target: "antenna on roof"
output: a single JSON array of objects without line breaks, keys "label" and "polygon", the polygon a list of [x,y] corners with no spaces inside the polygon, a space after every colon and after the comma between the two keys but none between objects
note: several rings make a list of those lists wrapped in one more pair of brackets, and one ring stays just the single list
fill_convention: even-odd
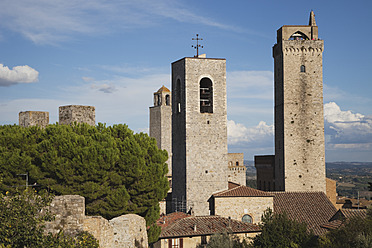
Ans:
[{"label": "antenna on roof", "polygon": [[193,45],[191,46],[197,50],[197,52],[196,56],[193,57],[198,57],[199,55],[199,47],[202,48],[204,47],[199,44],[199,40],[204,40],[201,38],[199,38],[199,34],[196,34],[196,38],[192,38],[192,40],[196,40],[197,43],[196,46]]}]

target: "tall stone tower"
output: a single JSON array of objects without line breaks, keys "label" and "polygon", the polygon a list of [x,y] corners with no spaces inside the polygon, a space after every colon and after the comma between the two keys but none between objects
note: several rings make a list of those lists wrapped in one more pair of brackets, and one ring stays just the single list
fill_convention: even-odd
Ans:
[{"label": "tall stone tower", "polygon": [[173,191],[172,195],[173,211],[187,211],[192,210],[195,215],[209,215],[209,198],[214,193],[228,188],[227,175],[227,120],[226,97],[226,59],[203,58],[199,57],[187,57],[172,63],[172,148],[173,152],[172,165]]},{"label": "tall stone tower", "polygon": [[150,137],[154,137],[157,141],[157,145],[159,149],[165,149],[168,153],[169,157],[167,161],[168,167],[168,175],[169,181],[172,175],[172,139],[172,121],[171,98],[171,93],[169,89],[164,86],[162,86],[158,91],[154,93],[154,106],[150,107],[150,120],[149,131]]},{"label": "tall stone tower", "polygon": [[275,184],[275,190],[296,191],[321,191],[326,192],[325,169],[324,120],[323,109],[322,55],[324,46],[323,40],[318,39],[318,29],[313,11],[311,11],[309,25],[284,25],[277,32],[277,43],[273,48],[275,79]]}]

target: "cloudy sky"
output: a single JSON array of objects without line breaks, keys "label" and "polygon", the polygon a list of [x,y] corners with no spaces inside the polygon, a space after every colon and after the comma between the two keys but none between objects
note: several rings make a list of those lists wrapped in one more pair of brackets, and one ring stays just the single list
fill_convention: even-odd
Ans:
[{"label": "cloudy sky", "polygon": [[203,39],[203,53],[210,57],[227,59],[228,120],[229,152],[245,152],[245,159],[252,160],[255,154],[273,154],[273,70],[272,47],[276,41],[276,31],[280,26],[294,24],[307,25],[310,10],[315,10],[320,38],[325,40],[324,62],[324,95],[326,150],[326,161],[372,161],[372,70],[370,42],[372,38],[370,14],[372,3],[368,0],[345,1],[340,0],[335,4],[329,1],[240,1],[207,0],[203,1],[169,0],[110,0],[53,0],[2,0],[0,4],[0,125],[18,123],[18,112],[28,110],[49,111],[51,124],[58,121],[58,106],[73,104],[92,105],[96,107],[96,121],[108,124],[125,123],[135,131],[146,131],[148,127],[148,109],[152,104],[152,93],[163,85],[170,87],[170,63],[186,56],[195,55],[192,39],[198,32]]}]

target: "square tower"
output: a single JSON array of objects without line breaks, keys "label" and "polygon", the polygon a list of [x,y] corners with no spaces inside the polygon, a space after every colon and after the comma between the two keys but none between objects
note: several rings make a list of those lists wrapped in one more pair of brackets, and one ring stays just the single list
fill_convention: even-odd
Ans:
[{"label": "square tower", "polygon": [[75,122],[80,123],[85,123],[92,126],[95,126],[95,108],[94,106],[72,105],[68,105],[66,106],[60,106],[59,109],[59,124],[69,125]]},{"label": "square tower", "polygon": [[158,91],[154,93],[154,106],[150,107],[149,137],[153,137],[156,139],[158,148],[163,150],[165,149],[168,153],[168,158],[167,162],[168,166],[168,175],[169,181],[172,175],[172,169],[171,165],[172,157],[172,123],[171,97],[171,93],[169,89],[164,86],[162,86]]},{"label": "square tower", "polygon": [[173,153],[172,164],[172,176],[173,180],[172,201],[174,211],[188,211],[192,210],[195,215],[209,215],[209,200],[213,193],[223,190],[228,188],[227,175],[227,120],[226,97],[226,59],[219,59],[192,57],[187,57],[172,63],[172,146]]},{"label": "square tower", "polygon": [[27,127],[34,126],[38,126],[42,128],[45,128],[49,123],[49,112],[37,111],[25,111],[23,112],[19,112],[19,126]]},{"label": "square tower", "polygon": [[273,46],[275,89],[275,185],[275,190],[296,191],[319,191],[326,192],[325,169],[324,119],[323,108],[322,56],[324,45],[323,40],[318,39],[318,28],[315,22],[314,14],[311,10],[309,25],[282,26],[277,32],[277,44]]}]

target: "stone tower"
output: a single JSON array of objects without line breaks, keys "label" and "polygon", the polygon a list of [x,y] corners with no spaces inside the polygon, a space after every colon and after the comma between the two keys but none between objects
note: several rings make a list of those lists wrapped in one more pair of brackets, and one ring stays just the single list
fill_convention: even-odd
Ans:
[{"label": "stone tower", "polygon": [[22,112],[19,112],[19,126],[27,127],[34,126],[38,126],[44,128],[49,124],[49,112],[37,111],[26,111]]},{"label": "stone tower", "polygon": [[171,98],[171,93],[169,89],[164,86],[162,86],[158,91],[154,93],[154,106],[150,107],[150,120],[149,131],[150,137],[154,137],[156,139],[158,148],[167,151],[169,157],[167,161],[168,167],[168,175],[169,181],[172,175],[172,139],[172,121]]},{"label": "stone tower", "polygon": [[209,198],[214,193],[228,188],[227,175],[227,120],[226,97],[226,59],[203,58],[199,57],[187,57],[172,63],[172,148],[173,152],[172,165],[173,190],[172,201],[174,211],[191,211],[196,215],[209,215]]},{"label": "stone tower", "polygon": [[59,124],[69,125],[75,122],[80,123],[84,123],[88,124],[92,126],[95,126],[95,107],[91,106],[75,105],[69,105],[65,106],[60,106],[59,109]]},{"label": "stone tower", "polygon": [[325,169],[324,120],[323,107],[322,55],[324,44],[318,37],[318,29],[313,11],[311,11],[309,25],[284,25],[277,32],[277,43],[273,48],[275,79],[275,178],[275,190],[296,191],[319,191],[326,192]]}]

